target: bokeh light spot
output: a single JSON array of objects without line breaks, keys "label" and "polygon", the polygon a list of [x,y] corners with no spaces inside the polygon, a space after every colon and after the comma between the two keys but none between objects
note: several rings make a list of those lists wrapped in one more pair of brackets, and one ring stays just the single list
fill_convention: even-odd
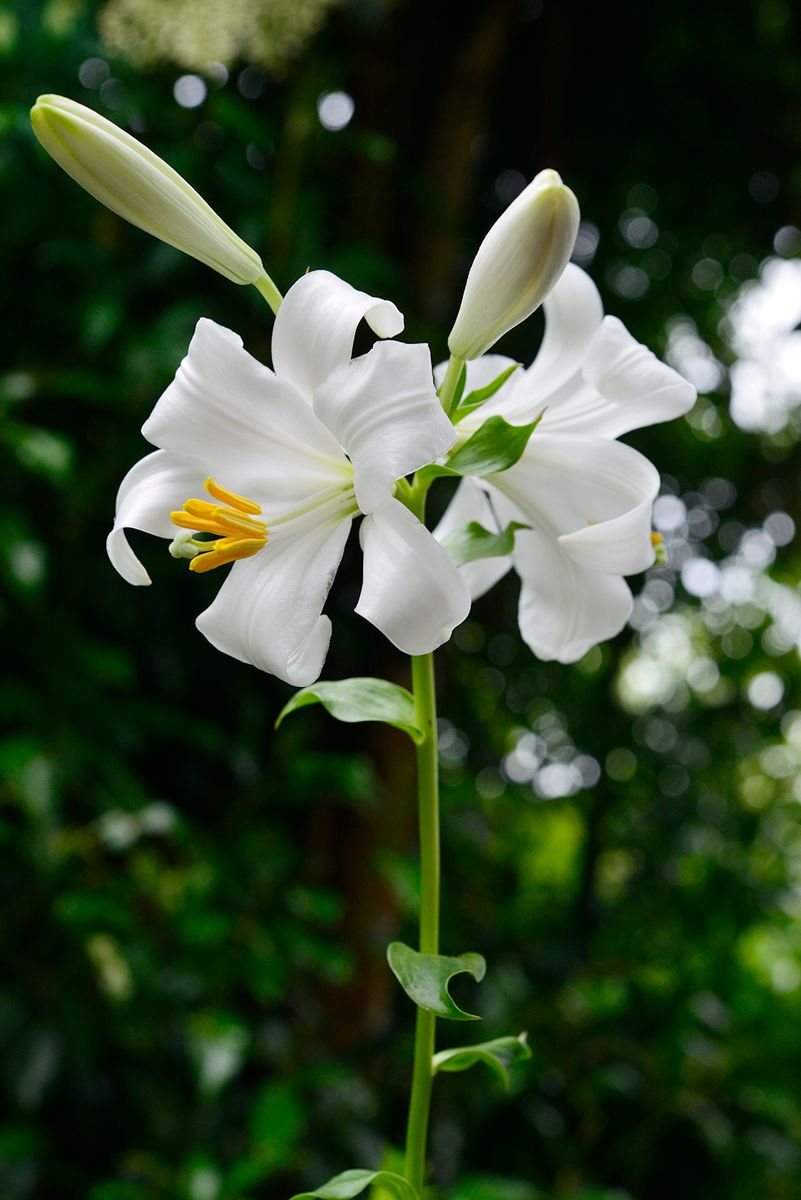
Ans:
[{"label": "bokeh light spot", "polygon": [[338,131],[344,129],[350,122],[356,109],[352,97],[343,91],[324,92],[319,98],[317,105],[318,119],[323,127],[331,131]]},{"label": "bokeh light spot", "polygon": [[174,99],[182,108],[195,108],[200,106],[206,98],[208,89],[206,83],[200,76],[193,74],[188,74],[179,77],[174,84],[173,91]]},{"label": "bokeh light spot", "polygon": [[780,703],[784,695],[785,687],[781,677],[773,671],[759,673],[754,676],[747,685],[747,697],[750,704],[758,710],[767,711]]}]

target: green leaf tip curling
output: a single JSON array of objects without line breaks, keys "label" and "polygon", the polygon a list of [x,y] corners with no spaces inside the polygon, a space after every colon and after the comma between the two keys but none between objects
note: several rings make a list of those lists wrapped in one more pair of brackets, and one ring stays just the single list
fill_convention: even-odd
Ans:
[{"label": "green leaf tip curling", "polygon": [[510,1069],[515,1063],[531,1058],[531,1051],[528,1045],[526,1032],[516,1036],[508,1036],[469,1046],[443,1050],[433,1055],[432,1066],[434,1074],[440,1071],[451,1072],[459,1072],[469,1069],[478,1063],[484,1063],[499,1076],[504,1086],[508,1090],[510,1080],[509,1073]]},{"label": "green leaf tip curling", "polygon": [[479,1016],[466,1012],[457,1005],[449,994],[448,985],[453,976],[464,973],[470,975],[479,983],[486,973],[486,961],[480,954],[469,952],[457,957],[421,953],[401,942],[392,942],[388,948],[387,956],[390,967],[409,998],[419,1007],[439,1017],[453,1020],[466,1021],[481,1020]]}]

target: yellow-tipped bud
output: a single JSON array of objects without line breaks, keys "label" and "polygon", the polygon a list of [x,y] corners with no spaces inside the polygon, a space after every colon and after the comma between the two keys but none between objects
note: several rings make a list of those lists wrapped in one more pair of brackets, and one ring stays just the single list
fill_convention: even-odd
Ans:
[{"label": "yellow-tipped bud", "polygon": [[57,95],[41,95],[31,111],[32,128],[43,147],[70,176],[104,205],[131,223],[202,262],[238,284],[259,284],[268,278],[258,254],[241,240],[178,173],[131,135],[84,105]]},{"label": "yellow-tipped bud", "polygon": [[460,359],[472,360],[484,353],[505,333],[520,323],[537,309],[560,277],[571,255],[579,223],[579,207],[573,192],[563,184],[557,171],[545,170],[538,174],[495,223],[480,246],[470,270],[460,308],[448,341],[450,352]]}]

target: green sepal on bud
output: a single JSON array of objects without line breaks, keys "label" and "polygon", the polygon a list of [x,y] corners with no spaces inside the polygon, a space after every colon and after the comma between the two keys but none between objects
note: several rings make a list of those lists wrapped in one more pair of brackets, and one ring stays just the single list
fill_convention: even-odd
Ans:
[{"label": "green sepal on bud", "polygon": [[539,173],[493,225],[480,246],[469,272],[460,308],[448,341],[451,354],[463,360],[472,360],[484,353],[504,334],[519,324],[536,310],[559,279],[572,254],[579,223],[579,207],[575,195],[562,182],[556,171],[546,170]]},{"label": "green sepal on bud", "polygon": [[84,105],[58,95],[40,95],[31,111],[31,122],[38,140],[55,161],[81,186],[108,208],[134,225],[200,261],[237,284],[255,284],[275,309],[274,297],[280,298],[257,253],[233,232],[190,185],[178,173],[134,137]]}]

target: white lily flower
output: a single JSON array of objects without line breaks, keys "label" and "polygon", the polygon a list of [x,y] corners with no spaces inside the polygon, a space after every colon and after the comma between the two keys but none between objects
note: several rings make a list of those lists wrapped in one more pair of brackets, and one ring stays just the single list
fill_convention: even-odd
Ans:
[{"label": "white lily flower", "polygon": [[428,347],[384,341],[359,358],[351,359],[354,332],[363,317],[381,338],[400,333],[404,320],[394,305],[359,292],[327,271],[304,275],[289,291],[276,317],[272,343],[274,372],[247,354],[238,335],[205,319],[199,322],[185,359],[142,429],[145,437],[159,448],[136,464],[120,486],[115,523],[106,545],[113,565],[130,584],[151,582],[125,537],[126,527],[171,539],[171,552],[196,573],[234,562],[215,600],[197,619],[198,628],[216,648],[300,687],[318,678],[330,641],[331,621],[321,614],[354,518],[362,512],[363,586],[356,610],[406,653],[417,655],[436,649],[468,614],[470,602],[467,585],[433,536],[392,493],[395,481],[438,458],[452,446],[456,436],[435,395]]},{"label": "white lily flower", "polygon": [[[539,659],[573,663],[592,646],[619,633],[631,612],[632,596],[623,576],[643,571],[654,562],[650,507],[660,485],[657,471],[642,454],[614,439],[626,431],[678,417],[690,410],[696,395],[694,387],[633,339],[618,319],[603,315],[600,297],[591,279],[579,268],[570,264],[544,304],[546,330],[539,353],[528,370],[515,372],[492,398],[458,424],[461,433],[471,435],[489,416],[500,415],[514,425],[542,417],[520,461],[508,470],[478,482],[464,478],[435,533],[440,539],[471,520],[501,528],[513,520],[530,527],[516,533],[513,555],[476,561],[461,568],[475,600],[514,566],[521,580],[519,620],[521,635]],[[466,392],[486,385],[513,363],[505,357],[493,355],[468,364]]]},{"label": "white lily flower", "polygon": [[88,107],[59,95],[40,95],[31,111],[31,122],[38,140],[56,162],[80,185],[103,204],[129,222],[209,266],[237,284],[254,284],[271,296],[275,290],[257,253],[236,235],[191,186],[163,160],[127,132]]},{"label": "white lily flower", "polygon": [[571,255],[579,225],[579,207],[574,193],[564,185],[557,172],[551,169],[540,172],[510,205],[487,233],[473,261],[466,283],[460,308],[448,340],[449,351],[459,359],[474,360],[484,353],[504,334],[522,322],[538,308],[560,277]]}]

